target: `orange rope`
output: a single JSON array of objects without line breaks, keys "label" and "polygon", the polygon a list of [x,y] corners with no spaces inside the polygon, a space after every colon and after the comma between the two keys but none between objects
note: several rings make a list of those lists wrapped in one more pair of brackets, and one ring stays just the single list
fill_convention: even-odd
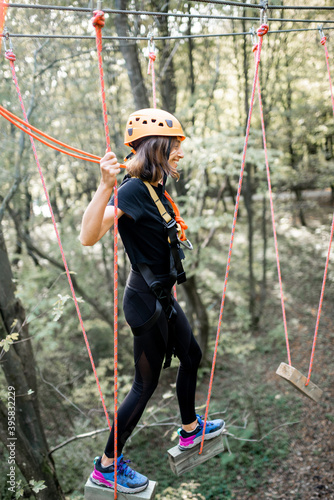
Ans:
[{"label": "orange rope", "polygon": [[[69,284],[75,305],[76,310],[82,331],[94,374],[101,400],[109,428],[111,428],[108,412],[104,400],[95,365],[89,343],[86,331],[84,326],[82,317],[71,276],[63,248],[60,236],[51,203],[44,177],[37,153],[33,138],[31,136],[30,139],[36,163],[40,176],[44,192],[49,209],[55,232],[59,247]],[[11,52],[10,57],[7,57],[7,51],[6,53],[6,57],[10,62],[13,79],[21,106],[24,118],[26,122],[27,126],[29,126],[28,119],[18,82],[16,74],[14,62],[15,60],[15,55]]]},{"label": "orange rope", "polygon": [[[73,157],[81,159],[90,162],[99,163],[102,157],[99,157],[70,146],[55,139],[29,124],[26,123],[15,115],[7,110],[2,106],[0,104],[0,115],[5,118],[11,123],[21,130],[45,145],[55,150]],[[31,130],[57,144],[69,149],[71,151],[80,153],[80,155],[76,155],[57,147],[50,143],[42,139],[32,132]],[[82,155],[86,155],[88,157],[80,156]]]},{"label": "orange rope", "polygon": [[[8,1],[6,0],[0,0],[0,34],[3,34],[4,30],[4,28],[6,13],[8,6]],[[2,37],[2,36],[0,36],[0,49],[1,51]]]},{"label": "orange rope", "polygon": [[165,190],[165,196],[170,203],[171,203],[173,210],[175,214],[175,221],[180,225],[181,229],[181,235],[180,240],[182,241],[186,241],[187,239],[186,235],[185,234],[185,230],[189,228],[188,227],[184,220],[180,215],[180,211],[179,211],[178,207],[170,195]]},{"label": "orange rope", "polygon": [[215,368],[218,349],[221,328],[226,294],[227,285],[230,267],[234,238],[236,224],[240,199],[246,158],[246,154],[248,145],[250,130],[251,119],[254,105],[255,96],[260,60],[263,37],[268,31],[269,27],[265,23],[258,29],[257,33],[259,37],[259,45],[254,77],[251,97],[245,137],[243,151],[238,187],[233,220],[231,234],[228,256],[221,304],[218,323],[213,359],[210,377],[204,421],[203,426],[203,431],[199,454],[201,454],[203,450],[206,426],[212,389]]},{"label": "orange rope", "polygon": [[[86,152],[68,145],[46,134],[37,128],[28,123],[25,122],[14,114],[10,112],[0,105],[0,115],[21,130],[26,133],[31,137],[37,140],[43,144],[53,149],[69,156],[98,164],[100,163],[101,157]],[[67,151],[61,148],[57,147],[50,143],[42,139],[32,132],[30,131],[32,130],[51,141],[66,148],[70,150],[70,151]],[[71,151],[78,152],[81,155],[76,155],[69,152]],[[120,168],[126,168],[125,164],[120,164]],[[80,156],[82,155],[86,155],[88,157]],[[24,126],[18,125],[20,124]]]},{"label": "orange rope", "polygon": [[[265,161],[267,177],[268,188],[270,203],[272,223],[277,268],[280,290],[281,304],[286,344],[287,351],[287,355],[289,366],[291,366],[291,359],[290,348],[287,324],[284,296],[280,262],[275,217],[273,198],[271,180],[268,156],[266,136],[262,98],[259,76],[258,75],[257,81],[258,95],[262,130]],[[253,45],[253,51],[256,63],[257,56],[258,44]]]},{"label": "orange rope", "polygon": [[[313,341],[311,354],[308,374],[307,379],[305,386],[308,386],[310,382],[314,359],[316,345],[319,326],[322,307],[323,301],[328,270],[331,251],[331,246],[333,238],[334,230],[334,213],[333,215],[330,236],[324,273],[323,280],[319,302],[318,310]],[[323,45],[325,52],[326,62],[329,80],[330,89],[332,105],[333,113],[334,115],[334,99],[332,82],[329,63],[329,55],[326,44],[326,37],[322,36],[320,43]]]},{"label": "orange rope", "polygon": [[[118,409],[118,194],[117,181],[115,181],[114,192],[114,499],[117,500],[117,459]],[[104,80],[102,54],[102,29],[105,23],[105,18],[103,10],[96,10],[92,22],[96,32],[96,43],[100,80],[104,125],[106,142],[107,146],[107,151],[111,152],[111,146],[108,122]]]}]

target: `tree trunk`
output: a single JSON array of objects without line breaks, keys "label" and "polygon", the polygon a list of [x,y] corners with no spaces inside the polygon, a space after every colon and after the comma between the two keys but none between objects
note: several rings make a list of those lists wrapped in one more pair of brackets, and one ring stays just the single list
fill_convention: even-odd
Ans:
[{"label": "tree trunk", "polygon": [[[172,54],[173,48],[170,40],[160,40],[158,46],[160,50],[158,55],[159,63],[159,87],[162,100],[162,108],[169,112],[174,113],[176,106],[177,89],[175,81],[175,72]],[[168,24],[168,17],[157,18],[157,22],[159,25],[159,36],[169,37],[170,36]],[[152,0],[152,9],[163,12],[168,12],[169,8],[169,0],[166,0],[162,6],[157,0]],[[168,67],[166,67],[166,61],[168,61]]]},{"label": "tree trunk", "polygon": [[199,342],[202,352],[202,362],[205,362],[206,358],[208,341],[209,323],[207,313],[197,289],[196,277],[193,274],[183,285],[183,287],[187,297],[188,306],[190,310],[190,321],[195,334],[198,334]]},{"label": "tree trunk", "polygon": [[[38,497],[43,500],[65,499],[57,478],[53,461],[48,454],[48,448],[40,415],[37,396],[36,369],[32,347],[25,318],[25,311],[20,301],[15,295],[15,287],[11,268],[1,226],[0,227],[0,267],[1,271],[0,284],[0,338],[4,338],[14,331],[20,332],[20,341],[10,346],[9,351],[3,356],[2,365],[8,386],[15,388],[15,394],[18,396],[15,401],[15,442],[15,462],[28,483],[32,478],[36,481],[43,481],[47,488],[39,492]],[[7,407],[1,402],[0,407],[0,438],[6,448],[9,443]],[[29,390],[33,391],[32,395],[28,395]]]},{"label": "tree trunk", "polygon": [[[131,85],[136,110],[149,107],[149,102],[147,92],[142,74],[136,43],[130,40],[120,40],[120,47],[126,66]],[[118,36],[123,37],[129,36],[129,28],[127,16],[123,14],[115,14],[115,24]],[[128,0],[116,0],[115,4],[115,8],[119,10],[127,10]]]},{"label": "tree trunk", "polygon": [[[255,296],[256,298],[255,284],[253,268],[253,235],[254,231],[253,224],[253,208],[252,204],[253,184],[253,169],[251,163],[247,162],[246,165],[246,187],[244,191],[244,197],[248,218],[248,259],[249,281],[249,311],[251,318],[251,328],[254,329],[256,325],[257,321],[255,307]],[[245,99],[244,103],[245,107],[246,123],[248,118],[249,112],[248,74],[248,69],[247,46],[248,40],[244,36],[243,43],[243,64],[244,72],[245,94],[244,93]],[[245,22],[243,19],[243,29],[246,30]]]}]

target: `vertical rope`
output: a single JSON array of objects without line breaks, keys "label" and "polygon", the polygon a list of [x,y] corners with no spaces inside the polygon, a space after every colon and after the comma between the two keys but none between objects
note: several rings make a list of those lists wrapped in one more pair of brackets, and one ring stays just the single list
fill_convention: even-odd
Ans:
[{"label": "vertical rope", "polygon": [[[310,381],[313,366],[316,344],[320,320],[321,313],[326,282],[327,276],[333,236],[334,228],[334,213],[333,215],[332,224],[328,249],[323,280],[320,297],[317,316],[312,348],[310,360],[309,369],[307,380],[305,384],[307,386]],[[324,47],[329,80],[331,96],[333,112],[334,116],[334,100],[331,76],[329,62],[329,56],[326,44],[326,38],[324,35],[321,39],[321,43]]]},{"label": "vertical rope", "polygon": [[333,92],[331,75],[330,70],[329,59],[329,55],[328,50],[326,44],[326,40],[327,40],[326,36],[323,36],[320,43],[323,45],[325,52],[326,62],[329,80],[330,89],[331,95],[332,106],[333,110],[333,115],[334,113],[334,99]]},{"label": "vertical rope", "polygon": [[[271,182],[269,165],[267,148],[265,127],[264,118],[262,99],[259,77],[258,74],[257,82],[259,105],[260,111],[263,140],[267,178],[270,201],[272,223],[276,256],[277,268],[280,290],[281,303],[285,336],[286,342],[288,362],[291,367],[291,359],[289,341],[286,317],[283,288],[282,281],[277,237],[274,208]],[[254,56],[256,61],[257,56],[258,44],[253,47]]]},{"label": "vertical rope", "polygon": [[[117,180],[114,187],[114,499],[117,499],[117,445],[118,423],[117,417],[118,405],[118,197]],[[102,29],[105,23],[104,12],[100,10],[94,12],[94,16],[92,22],[96,32],[96,42],[100,80],[102,103],[103,114],[105,134],[107,147],[107,151],[111,152],[110,136],[109,131],[106,102],[104,80],[102,56]]]},{"label": "vertical rope", "polygon": [[262,25],[258,30],[259,42],[258,55],[256,63],[255,72],[252,91],[249,112],[247,123],[245,139],[238,187],[231,234],[226,270],[221,304],[218,325],[215,344],[214,353],[211,372],[207,399],[202,438],[199,454],[201,454],[203,450],[205,432],[213,383],[214,373],[217,355],[220,334],[226,294],[227,283],[229,274],[232,251],[239,204],[241,193],[242,183],[245,165],[246,154],[247,150],[249,137],[251,120],[254,103],[256,86],[257,82],[260,60],[261,51],[263,40],[263,35],[267,33],[269,29],[267,25]]},{"label": "vertical rope", "polygon": [[[109,429],[111,429],[111,426],[107,409],[104,400],[95,365],[91,351],[88,339],[83,322],[78,302],[71,277],[58,230],[48,192],[43,174],[38,157],[37,152],[33,138],[30,135],[30,140],[40,177],[52,220],[62,258],[67,277],[72,294],[76,310],[79,320],[88,353],[101,399],[105,415],[108,423]],[[29,127],[28,119],[19,86],[16,74],[14,62],[16,58],[14,53],[10,50],[6,52],[5,56],[10,62],[13,80],[17,91],[23,114],[25,121]]]},{"label": "vertical rope", "polygon": [[151,37],[148,44],[149,55],[148,53],[149,59],[147,75],[152,75],[152,86],[153,102],[153,106],[156,110],[156,87],[155,74],[154,63],[156,59],[155,48],[154,41],[153,43],[153,38],[151,35]]}]

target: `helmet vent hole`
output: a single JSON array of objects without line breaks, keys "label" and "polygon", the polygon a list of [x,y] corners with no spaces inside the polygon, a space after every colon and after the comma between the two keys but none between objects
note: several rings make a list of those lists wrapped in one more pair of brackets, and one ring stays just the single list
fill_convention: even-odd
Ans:
[{"label": "helmet vent hole", "polygon": [[147,120],[145,120],[141,123],[146,124],[147,124]]},{"label": "helmet vent hole", "polygon": [[156,122],[156,119],[151,119],[151,122],[154,123]]},{"label": "helmet vent hole", "polygon": [[168,120],[167,118],[166,123],[169,128],[172,128],[173,126],[173,121],[172,120]]},{"label": "helmet vent hole", "polygon": [[139,121],[141,119],[138,117],[136,117],[136,121]]},{"label": "helmet vent hole", "polygon": [[131,122],[130,120],[129,125],[132,125],[132,121]]},{"label": "helmet vent hole", "polygon": [[163,127],[165,125],[161,122],[160,121],[159,126]]}]

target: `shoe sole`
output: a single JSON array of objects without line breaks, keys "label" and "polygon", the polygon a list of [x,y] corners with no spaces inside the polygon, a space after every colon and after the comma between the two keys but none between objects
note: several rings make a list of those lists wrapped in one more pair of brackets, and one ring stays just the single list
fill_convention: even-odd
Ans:
[{"label": "shoe sole", "polygon": [[[121,493],[132,494],[138,493],[144,490],[148,487],[149,482],[148,480],[146,485],[140,486],[136,488],[130,488],[132,489],[123,486],[118,483],[117,484],[117,491]],[[105,483],[95,478],[94,479],[91,473],[90,477],[90,481],[93,483],[106,489],[114,490],[114,484],[112,481],[106,480],[105,479]]]},{"label": "shoe sole", "polygon": [[[187,446],[186,447],[179,444],[178,443],[178,447],[181,451],[185,451],[190,449],[194,447],[199,443],[202,441],[202,436],[198,436],[200,437],[195,438],[193,443]],[[204,441],[209,440],[220,435],[223,431],[225,427],[225,422],[222,427],[218,429],[218,430],[211,433],[205,434],[205,436]]]}]

